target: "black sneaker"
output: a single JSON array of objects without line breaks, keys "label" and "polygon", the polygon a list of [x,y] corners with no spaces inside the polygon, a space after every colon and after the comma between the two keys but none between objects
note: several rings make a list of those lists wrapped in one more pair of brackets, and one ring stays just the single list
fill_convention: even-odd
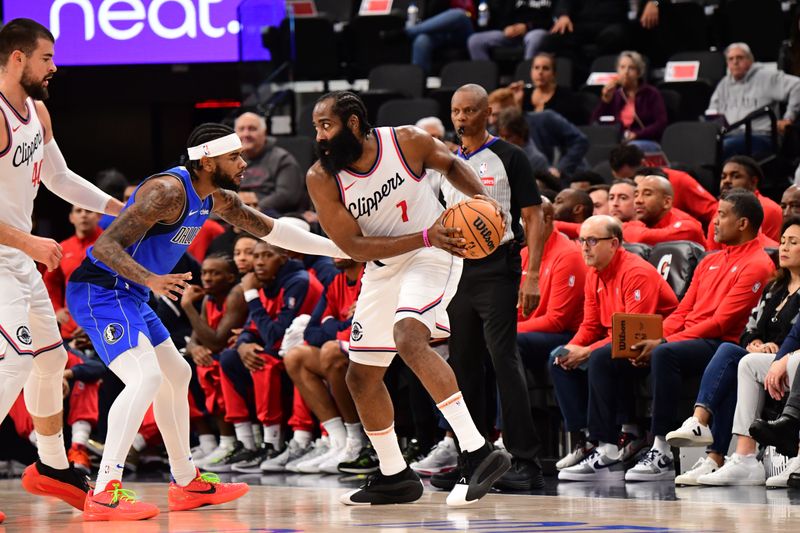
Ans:
[{"label": "black sneaker", "polygon": [[233,471],[232,468],[233,464],[250,459],[253,453],[258,453],[254,450],[247,450],[240,441],[235,441],[233,448],[222,458],[206,465],[203,470],[216,473],[229,473]]},{"label": "black sneaker", "polygon": [[240,473],[251,474],[261,474],[260,464],[266,460],[276,457],[280,452],[276,450],[271,443],[263,443],[261,447],[255,451],[251,452],[250,456],[231,465],[231,471]]},{"label": "black sneaker", "polygon": [[446,472],[434,474],[431,478],[431,485],[437,488],[449,491],[453,489],[461,477],[461,473],[458,467]]},{"label": "black sneaker", "polygon": [[431,446],[424,446],[416,439],[410,439],[404,450],[401,452],[408,465],[425,457],[427,451],[430,450]]},{"label": "black sneaker", "polygon": [[761,444],[774,446],[779,453],[788,457],[795,457],[798,453],[798,433],[800,430],[800,421],[788,415],[782,415],[778,418],[771,421],[760,419],[756,419],[752,424],[749,429],[750,436]]},{"label": "black sneaker", "polygon": [[493,485],[511,466],[511,455],[507,452],[496,448],[487,441],[481,448],[472,452],[462,452],[459,457],[459,469],[461,476],[453,489],[447,497],[446,503],[451,506],[463,506],[475,502],[487,494]]},{"label": "black sneaker", "polygon": [[537,461],[532,461],[516,458],[512,458],[512,467],[495,482],[494,487],[500,490],[509,491],[528,491],[534,489],[539,489],[544,487],[544,480],[541,468]]},{"label": "black sneaker", "polygon": [[376,505],[410,503],[419,499],[423,493],[423,485],[417,474],[407,466],[403,471],[391,476],[385,476],[379,471],[370,476],[361,488],[348,492],[340,497],[340,502],[346,505]]},{"label": "black sneaker", "polygon": [[379,463],[376,452],[374,450],[371,445],[366,445],[361,450],[357,458],[353,461],[339,463],[338,468],[340,472],[352,474],[369,474],[379,471]]},{"label": "black sneaker", "polygon": [[64,501],[79,510],[83,510],[86,497],[91,489],[87,476],[83,475],[77,471],[71,462],[68,468],[63,470],[52,468],[38,460],[26,468],[22,476],[22,487],[31,494],[46,496],[54,496]]}]

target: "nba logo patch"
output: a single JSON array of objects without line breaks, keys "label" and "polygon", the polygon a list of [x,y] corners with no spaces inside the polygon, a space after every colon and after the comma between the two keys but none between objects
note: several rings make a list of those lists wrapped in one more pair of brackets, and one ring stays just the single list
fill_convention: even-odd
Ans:
[{"label": "nba logo patch", "polygon": [[121,324],[117,323],[109,323],[103,331],[103,337],[105,342],[110,345],[114,344],[120,340],[123,336],[124,330]]},{"label": "nba logo patch", "polygon": [[574,287],[575,283],[575,277],[574,275],[570,275],[568,279],[568,286],[570,287]]},{"label": "nba logo patch", "polygon": [[638,289],[634,291],[634,297],[635,301],[639,301],[641,300],[641,296],[640,289],[639,291]]},{"label": "nba logo patch", "polygon": [[757,293],[761,286],[761,284],[760,282],[756,282],[753,286],[752,291],[753,293]]},{"label": "nba logo patch", "polygon": [[484,176],[488,169],[488,164],[485,162],[481,162],[479,168],[479,176],[482,177]]}]

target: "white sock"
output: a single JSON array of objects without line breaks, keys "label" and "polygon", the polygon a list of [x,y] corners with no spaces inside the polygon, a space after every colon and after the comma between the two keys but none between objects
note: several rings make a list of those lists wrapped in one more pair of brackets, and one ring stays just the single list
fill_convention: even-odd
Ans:
[{"label": "white sock", "polygon": [[616,457],[619,453],[619,449],[616,444],[610,443],[598,442],[598,449],[599,453],[611,458]]},{"label": "white sock", "polygon": [[295,430],[293,434],[293,440],[298,443],[302,447],[306,447],[311,443],[313,435],[310,431],[302,430]]},{"label": "white sock", "polygon": [[124,465],[114,461],[107,463],[105,461],[101,461],[95,484],[94,494],[98,494],[103,491],[104,491],[108,483],[113,480],[121,480],[123,475]]},{"label": "white sock", "polygon": [[347,433],[341,417],[335,417],[328,420],[321,422],[322,425],[329,435],[331,442],[331,447],[336,448],[342,448],[346,445]]},{"label": "white sock", "polygon": [[138,452],[140,452],[146,448],[147,444],[145,438],[139,433],[137,433],[134,438],[133,444],[132,445],[134,449]]},{"label": "white sock", "polygon": [[378,457],[380,470],[384,476],[390,476],[398,473],[404,470],[407,466],[402,454],[394,428],[394,423],[386,429],[372,432],[366,431],[367,436],[370,440]]},{"label": "white sock", "polygon": [[653,446],[652,448],[657,450],[667,456],[672,457],[671,449],[664,436],[655,436]]},{"label": "white sock", "polygon": [[260,448],[263,442],[263,430],[261,424],[252,424],[251,429],[253,435],[254,443],[255,448]]},{"label": "white sock", "polygon": [[221,435],[220,438],[219,446],[228,449],[232,449],[236,441],[236,436],[231,436]]},{"label": "white sock", "polygon": [[31,431],[29,434],[28,439],[31,444],[35,446],[37,446],[37,440],[36,433],[35,431]]},{"label": "white sock", "polygon": [[634,424],[622,424],[621,431],[624,433],[628,433],[633,435],[638,438],[640,434],[639,430],[638,425]]},{"label": "white sock", "polygon": [[477,450],[483,446],[487,441],[480,433],[474,423],[463,399],[462,393],[459,391],[438,404],[437,406],[449,424],[458,439],[459,445],[461,451],[471,452]]},{"label": "white sock", "polygon": [[256,448],[253,432],[253,428],[250,422],[240,422],[234,424],[236,439],[243,443],[246,449],[251,450],[255,450]]},{"label": "white sock", "polygon": [[281,450],[281,441],[280,437],[281,429],[281,424],[273,424],[275,425],[263,426],[263,442],[266,444],[271,444],[275,450]]},{"label": "white sock", "polygon": [[57,434],[48,436],[37,433],[37,444],[39,457],[42,463],[53,468],[61,470],[69,469],[69,463],[67,458],[63,435],[63,431],[59,430]]},{"label": "white sock", "polygon": [[365,437],[362,424],[360,422],[350,423],[344,423],[348,439],[365,443]]},{"label": "white sock", "polygon": [[198,436],[199,440],[200,447],[206,454],[210,453],[217,447],[217,443],[215,435],[211,434],[202,434]]},{"label": "white sock", "polygon": [[752,464],[758,463],[755,452],[751,454],[739,454],[742,459],[746,462]]},{"label": "white sock", "polygon": [[90,423],[87,421],[78,420],[72,424],[72,445],[76,444],[86,446],[90,437],[91,427]]},{"label": "white sock", "polygon": [[443,442],[445,446],[454,448],[456,447],[455,440],[454,438],[448,435],[446,435],[443,440]]}]

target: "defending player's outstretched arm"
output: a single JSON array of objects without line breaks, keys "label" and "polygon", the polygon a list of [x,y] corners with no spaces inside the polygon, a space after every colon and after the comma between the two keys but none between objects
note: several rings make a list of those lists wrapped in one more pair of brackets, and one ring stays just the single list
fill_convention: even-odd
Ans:
[{"label": "defending player's outstretched arm", "polygon": [[228,222],[275,246],[305,254],[344,258],[350,257],[330,240],[300,229],[294,226],[272,218],[244,204],[236,193],[221,189],[213,192],[214,206],[213,211]]}]

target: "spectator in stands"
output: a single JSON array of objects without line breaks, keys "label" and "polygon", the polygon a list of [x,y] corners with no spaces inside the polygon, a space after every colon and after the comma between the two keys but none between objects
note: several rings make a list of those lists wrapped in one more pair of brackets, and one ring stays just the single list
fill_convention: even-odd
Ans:
[{"label": "spectator in stands", "polygon": [[82,262],[86,256],[86,251],[97,239],[102,231],[98,225],[100,214],[73,205],[69,215],[69,222],[73,225],[75,232],[73,236],[61,242],[62,258],[57,268],[45,272],[43,278],[54,308],[62,337],[70,340],[79,328],[72,318],[67,307],[65,299],[65,290],[67,281],[72,273]]},{"label": "spectator in stands", "polygon": [[591,121],[593,123],[606,116],[612,116],[617,124],[621,125],[623,132],[622,137],[626,143],[635,145],[645,152],[656,152],[661,150],[659,142],[668,122],[666,110],[662,95],[657,89],[645,82],[645,64],[641,55],[634,51],[622,51],[618,57],[616,66],[617,76],[602,88],[600,101],[592,114]]},{"label": "spectator in stands", "polygon": [[588,190],[589,195],[593,203],[593,215],[609,215],[609,196],[610,186],[606,184],[602,184],[600,185],[593,185]]},{"label": "spectator in stands", "polygon": [[252,271],[253,265],[253,251],[258,239],[248,234],[240,234],[236,239],[233,246],[233,259],[237,267],[239,276],[243,276],[247,273]]},{"label": "spectator in stands", "polygon": [[524,59],[532,59],[539,49],[542,40],[546,37],[548,28],[552,25],[552,11],[550,2],[510,2],[503,0],[492,0],[490,4],[490,24],[494,29],[476,32],[467,39],[467,45],[471,60],[491,60],[490,49],[500,46],[524,45]]},{"label": "spectator in stands", "polygon": [[[751,481],[760,483],[764,481],[764,469],[755,460],[756,444],[752,430],[748,433],[748,428],[760,411],[761,400],[766,397],[765,384],[772,385],[774,375],[779,386],[771,390],[783,393],[783,382],[788,373],[793,376],[796,363],[790,372],[786,364],[791,358],[785,357],[776,360],[774,354],[791,352],[798,344],[786,339],[789,332],[797,328],[797,317],[800,310],[800,244],[800,217],[790,217],[784,224],[780,251],[779,268],[774,278],[766,287],[759,303],[753,310],[745,330],[737,344],[726,342],[719,346],[704,372],[692,417],[687,418],[680,428],[665,435],[669,445],[677,447],[707,446],[707,457],[698,460],[694,466],[676,479],[676,484],[698,485],[701,477],[719,470],[723,465],[730,444],[732,427],[736,415],[737,446],[728,467],[712,478],[716,484],[743,484]],[[800,469],[800,461],[794,459],[788,472],[772,481],[782,480],[785,487],[789,474]],[[797,428],[794,432],[794,443],[790,456],[797,453]],[[738,385],[739,396],[737,400],[737,372],[742,378]],[[739,363],[746,355],[747,362]]]},{"label": "spectator in stands", "polygon": [[610,186],[608,200],[609,214],[623,223],[627,222],[635,218],[635,207],[634,203],[636,186],[635,182],[630,179],[618,179]]},{"label": "spectator in stands", "polygon": [[[677,298],[670,287],[653,266],[640,257],[625,250],[622,246],[622,223],[612,216],[593,216],[581,226],[579,240],[584,261],[589,268],[584,287],[584,314],[579,330],[553,362],[561,369],[552,371],[556,392],[563,414],[573,419],[569,424],[571,429],[589,428],[588,438],[580,439],[575,449],[558,463],[560,480],[623,479],[622,462],[644,444],[634,428],[624,427],[626,435],[617,441],[617,412],[626,414],[632,403],[632,381],[621,376],[594,376],[596,360],[611,361],[611,319],[614,312],[669,315],[677,306]],[[567,405],[576,407],[568,414],[565,410]],[[618,441],[624,449],[622,454],[617,446]],[[589,407],[587,420],[587,393]]]},{"label": "spectator in stands", "polygon": [[578,172],[571,176],[568,180],[570,188],[583,190],[588,192],[588,189],[594,186],[605,184],[605,179],[599,174],[590,170],[587,170]]},{"label": "spectator in stands", "polygon": [[[701,224],[689,216],[679,217],[673,208],[673,201],[674,195],[672,186],[666,177],[653,173],[644,176],[638,179],[634,197],[635,219],[623,224],[623,237],[626,242],[637,242],[653,246],[661,242],[669,241],[684,240],[692,241],[705,246],[705,237]],[[643,173],[650,169],[642,169]]]},{"label": "spectator in stands", "polygon": [[[710,225],[716,213],[717,205],[717,200],[691,176],[685,172],[669,168],[661,168],[673,186],[674,197],[673,206],[699,220],[704,227]],[[614,178],[633,178],[636,169],[645,165],[644,153],[636,146],[628,144],[623,144],[613,148],[609,155],[609,162]]]},{"label": "spectator in stands", "polygon": [[307,201],[303,172],[296,160],[289,152],[276,145],[276,140],[268,135],[266,121],[262,116],[252,112],[245,112],[235,120],[235,131],[242,141],[243,155],[248,164],[242,182],[242,190],[251,190],[257,193],[259,210],[263,211],[272,210],[280,214],[292,211],[304,211]]},{"label": "spectator in stands", "polygon": [[290,349],[284,358],[287,371],[298,390],[329,436],[330,447],[326,454],[317,455],[307,460],[300,459],[311,450],[310,445],[291,440],[283,454],[265,463],[271,470],[283,470],[290,461],[297,461],[297,471],[304,473],[339,473],[338,465],[343,462],[350,462],[357,459],[366,442],[355,405],[345,382],[345,376],[348,363],[347,355],[353,314],[360,289],[364,264],[348,259],[338,259],[334,262],[341,271],[327,289],[314,310],[304,333],[305,344]]},{"label": "spectator in stands", "polygon": [[[563,174],[567,176],[587,167],[584,157],[589,147],[589,140],[579,129],[557,113],[547,110],[537,113],[525,113],[524,117],[528,123],[530,137],[536,147],[547,159],[551,167],[551,173],[559,177]],[[500,88],[489,94],[489,102],[491,112],[489,119],[489,124],[495,126],[499,113],[506,108],[517,107],[512,91],[507,88]],[[554,165],[557,149],[560,156]]]},{"label": "spectator in stands", "polygon": [[[519,314],[517,326],[517,342],[523,362],[529,368],[539,371],[548,361],[548,355],[555,348],[568,342],[577,330],[583,317],[583,289],[586,273],[586,269],[578,246],[554,228],[554,208],[550,201],[543,201],[544,233],[546,237],[540,268],[540,287],[541,299],[535,311],[527,318]],[[527,248],[522,248],[523,271],[527,263]],[[569,424],[572,420],[567,420],[567,430],[573,431]],[[570,410],[566,403],[562,409],[566,412]],[[586,404],[584,400],[580,410],[585,410]],[[570,405],[571,398],[564,400]]]},{"label": "spectator in stands", "polygon": [[783,222],[785,223],[788,218],[794,216],[800,216],[800,186],[793,184],[788,187],[784,192],[781,199],[780,206],[783,216]]},{"label": "spectator in stands", "polygon": [[[277,456],[283,447],[280,432],[283,411],[281,401],[281,372],[283,365],[278,355],[284,333],[298,315],[311,313],[322,293],[322,285],[314,278],[310,277],[300,261],[289,259],[285,251],[259,240],[254,250],[254,271],[242,278],[242,287],[249,312],[247,325],[238,338],[234,349],[224,350],[220,355],[223,395],[226,408],[226,421],[233,424],[238,442],[225,458],[216,465],[207,465],[208,469],[215,472],[228,472],[259,473],[262,462]],[[248,401],[253,396],[257,418],[264,428],[264,443],[261,449],[257,449],[253,438]],[[295,411],[296,422],[294,430],[311,431],[313,423]]]},{"label": "spectator in stands", "polygon": [[[766,106],[771,107],[779,119],[777,123],[778,133],[783,134],[788,126],[796,120],[800,111],[800,78],[759,63],[754,63],[754,57],[747,43],[736,42],[729,45],[724,51],[729,72],[718,84],[710,100],[708,114],[723,115],[727,124],[732,124],[743,119],[752,112]],[[770,121],[765,115],[752,122],[752,155],[757,156],[769,153],[772,149],[770,137]],[[740,134],[728,135],[723,139],[723,158],[727,159],[736,154],[746,154],[744,131]],[[787,104],[785,113],[781,114],[778,107],[782,102]]]},{"label": "spectator in stands", "polygon": [[[66,418],[65,423],[71,426],[72,433],[71,440],[71,445],[67,455],[70,462],[74,463],[75,467],[87,475],[91,475],[91,463],[87,447],[92,428],[97,426],[99,415],[98,393],[99,383],[106,373],[106,367],[93,350],[82,351],[75,348],[74,341],[67,348],[67,361],[63,377],[63,389],[65,400],[68,407],[65,411]],[[84,335],[87,343],[91,346],[88,336]]]},{"label": "spectator in stands", "polygon": [[[723,166],[720,183],[720,194],[735,188],[741,188],[753,192],[759,201],[763,211],[763,220],[760,239],[763,247],[777,247],[783,216],[782,208],[775,202],[769,198],[760,194],[757,186],[764,181],[764,174],[756,161],[746,156],[734,156],[725,161]],[[706,247],[709,250],[717,250],[722,248],[721,243],[714,239],[714,224],[708,228]]]},{"label": "spectator in stands", "polygon": [[624,47],[628,40],[626,36],[627,14],[630,3],[626,0],[557,0],[554,5],[554,15],[557,19],[550,29],[550,33],[543,41],[540,50],[571,59],[577,72],[576,79],[584,80],[589,69],[589,64],[593,58],[599,55],[616,53]]},{"label": "spectator in stands", "polygon": [[[214,464],[221,460],[234,448],[235,436],[233,425],[225,421],[225,405],[223,397],[220,372],[219,354],[227,347],[234,329],[243,327],[248,314],[241,288],[237,284],[240,269],[229,255],[208,255],[202,264],[201,275],[202,288],[191,284],[181,298],[181,306],[192,327],[191,340],[187,343],[186,350],[197,367],[197,379],[205,395],[205,406],[208,413],[215,418],[220,435],[219,446],[213,435],[200,435],[202,447],[203,440],[212,439],[211,449],[206,448],[204,456],[195,458],[201,465]],[[202,308],[198,314],[196,306],[199,302]]]},{"label": "spectator in stands", "polygon": [[564,189],[557,194],[554,204],[554,220],[562,222],[574,223],[579,226],[588,218],[592,216],[593,212],[593,203],[589,194],[582,190],[576,189]]},{"label": "spectator in stands", "polygon": [[[751,191],[733,189],[723,193],[715,222],[715,239],[728,247],[722,252],[706,256],[698,265],[688,290],[678,307],[663,323],[663,338],[642,341],[631,347],[641,354],[629,363],[640,369],[650,368],[652,396],[652,420],[651,431],[655,438],[653,446],[644,458],[624,476],[627,481],[654,481],[664,479],[674,479],[675,471],[672,453],[665,437],[674,421],[682,381],[692,376],[700,377],[722,342],[736,342],[747,322],[749,312],[757,303],[764,286],[774,272],[774,265],[756,238],[763,218],[763,211],[757,198]],[[597,361],[592,370],[592,379],[608,384],[620,365],[629,361]],[[613,388],[603,388],[606,394],[613,393]]]},{"label": "spectator in stands", "polygon": [[[519,146],[525,153],[531,165],[531,169],[536,176],[551,172],[548,161],[545,157],[538,149],[529,134],[529,126],[521,111],[514,107],[507,107],[500,112],[497,118],[496,127],[497,132],[500,137],[510,143]],[[557,174],[558,169],[554,169]]]},{"label": "spectator in stands", "polygon": [[579,125],[586,124],[589,118],[582,108],[577,96],[570,88],[559,86],[556,80],[556,57],[549,53],[542,52],[537,54],[532,61],[530,75],[533,86],[529,102],[523,102],[526,82],[522,81],[513,82],[509,87],[513,92],[519,108],[539,112],[547,109],[558,113],[572,123]]}]

